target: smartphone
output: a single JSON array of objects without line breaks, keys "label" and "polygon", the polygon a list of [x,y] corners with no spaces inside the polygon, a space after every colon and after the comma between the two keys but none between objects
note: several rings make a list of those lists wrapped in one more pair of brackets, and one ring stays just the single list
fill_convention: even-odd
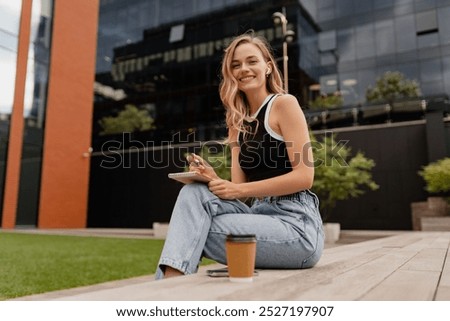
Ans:
[{"label": "smartphone", "polygon": [[[208,276],[213,277],[228,277],[228,269],[226,268],[222,268],[218,269],[208,270],[206,272]],[[254,272],[254,276],[256,276],[258,275],[258,271],[255,270]]]}]

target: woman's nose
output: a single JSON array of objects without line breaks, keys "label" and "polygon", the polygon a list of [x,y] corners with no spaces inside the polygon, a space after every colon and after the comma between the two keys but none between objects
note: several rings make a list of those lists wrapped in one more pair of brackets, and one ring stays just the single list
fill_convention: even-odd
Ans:
[{"label": "woman's nose", "polygon": [[248,66],[249,68],[248,64],[244,63],[241,65],[241,70],[248,70],[249,69]]}]

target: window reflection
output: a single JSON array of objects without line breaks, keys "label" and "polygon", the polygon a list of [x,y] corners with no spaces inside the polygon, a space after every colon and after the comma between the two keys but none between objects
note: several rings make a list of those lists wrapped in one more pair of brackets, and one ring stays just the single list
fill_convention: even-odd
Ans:
[{"label": "window reflection", "polygon": [[356,50],[358,59],[373,57],[376,52],[375,43],[373,40],[375,39],[374,32],[373,24],[368,24],[356,27]]},{"label": "window reflection", "polygon": [[21,9],[22,1],[0,0],[0,30],[8,32],[13,35],[17,37],[19,32],[20,13]]},{"label": "window reflection", "polygon": [[349,28],[349,29],[340,30],[337,37],[338,41],[339,47],[340,62],[350,61],[354,61],[356,57],[355,40],[354,32],[353,28]]},{"label": "window reflection", "polygon": [[395,29],[396,47],[399,52],[407,51],[416,49],[416,36],[414,32],[412,32],[415,28],[415,20],[414,15],[408,15],[404,16],[398,17],[395,20]]},{"label": "window reflection", "polygon": [[440,8],[437,13],[438,15],[438,29],[442,31],[440,32],[439,33],[440,41],[442,45],[446,44],[450,44],[450,32],[447,31],[450,30],[450,6],[444,8]]},{"label": "window reflection", "polygon": [[2,217],[2,205],[6,164],[6,159],[7,145],[9,136],[10,116],[12,112],[16,71],[17,48],[21,7],[21,1],[0,0],[0,82],[1,86],[0,91],[0,222]]},{"label": "window reflection", "polygon": [[24,110],[24,116],[27,120],[27,124],[42,128],[45,105],[48,76],[49,50],[50,44],[51,20],[51,1],[47,0],[33,1],[30,42],[28,57],[27,75]]},{"label": "window reflection", "polygon": [[386,20],[375,23],[376,43],[376,50],[377,56],[385,55],[387,54],[391,54],[395,52],[395,47],[394,24],[392,20]]},{"label": "window reflection", "polygon": [[18,40],[18,36],[20,17],[21,5],[21,1],[0,0],[0,81],[1,85],[0,100],[0,114],[7,114],[11,113],[12,109],[16,68],[16,60]]},{"label": "window reflection", "polygon": [[0,30],[0,45],[2,49],[13,51],[11,52],[16,52],[18,41],[17,35],[15,35],[5,30]]},{"label": "window reflection", "polygon": [[17,53],[0,47],[0,71],[1,69],[0,77],[1,81],[0,104],[0,114],[10,114],[12,111],[13,100],[15,79],[16,69],[16,59]]},{"label": "window reflection", "polygon": [[34,0],[32,6],[31,27],[26,82],[25,86],[24,113],[24,129],[21,166],[19,196],[16,225],[36,225],[38,206],[39,193],[44,131],[44,124],[47,94],[50,50],[51,32],[51,22],[53,1],[49,0]]}]

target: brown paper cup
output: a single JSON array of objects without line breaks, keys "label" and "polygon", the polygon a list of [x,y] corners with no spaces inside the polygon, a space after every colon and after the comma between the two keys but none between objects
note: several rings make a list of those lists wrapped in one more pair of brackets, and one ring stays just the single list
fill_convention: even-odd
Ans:
[{"label": "brown paper cup", "polygon": [[256,239],[255,235],[228,235],[226,242],[226,252],[229,275],[229,280],[232,282],[252,282],[255,265],[256,249]]}]

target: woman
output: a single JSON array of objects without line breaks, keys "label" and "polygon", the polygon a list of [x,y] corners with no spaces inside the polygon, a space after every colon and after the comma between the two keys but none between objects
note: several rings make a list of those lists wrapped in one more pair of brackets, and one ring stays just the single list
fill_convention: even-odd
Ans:
[{"label": "woman", "polygon": [[[313,184],[314,170],[308,128],[302,111],[295,97],[284,93],[280,74],[270,48],[265,39],[246,33],[234,39],[225,51],[222,63],[222,80],[220,86],[220,95],[226,110],[228,137],[232,155],[231,181],[220,179],[211,167],[196,154],[189,169],[213,178],[208,184],[196,183],[185,185],[180,192],[173,211],[169,229],[156,274],[157,279],[195,273],[202,255],[226,265],[225,241],[227,234],[255,234],[257,239],[256,268],[310,268],[318,262],[323,248],[323,232],[317,197],[308,190]],[[254,198],[250,207],[238,199]]]}]

